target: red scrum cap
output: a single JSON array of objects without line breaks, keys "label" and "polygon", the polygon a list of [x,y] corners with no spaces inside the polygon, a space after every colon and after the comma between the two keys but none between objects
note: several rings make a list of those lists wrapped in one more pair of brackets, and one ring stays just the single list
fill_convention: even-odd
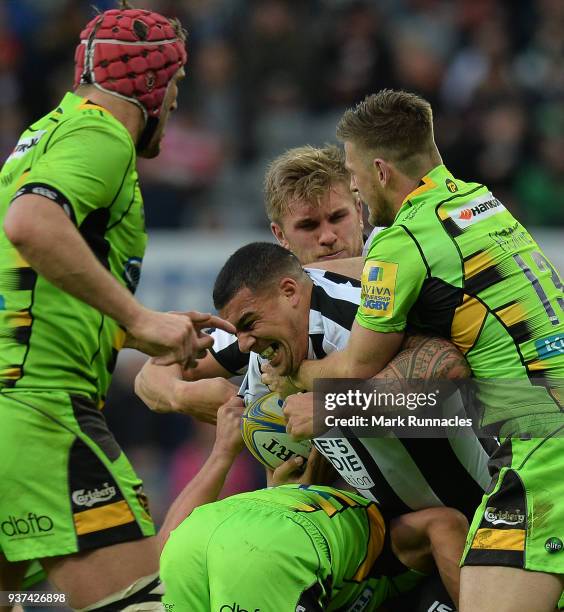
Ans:
[{"label": "red scrum cap", "polygon": [[174,74],[186,63],[185,35],[179,23],[147,10],[125,8],[105,11],[90,21],[80,35],[81,41],[75,51],[75,88],[81,84],[92,84],[107,92],[137,104],[142,110],[146,120],[150,118],[158,119],[167,87]]}]

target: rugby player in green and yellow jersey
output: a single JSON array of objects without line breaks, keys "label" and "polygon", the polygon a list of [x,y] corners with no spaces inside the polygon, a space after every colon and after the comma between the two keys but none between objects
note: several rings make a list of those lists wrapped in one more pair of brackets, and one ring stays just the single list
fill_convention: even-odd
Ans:
[{"label": "rugby player in green and yellow jersey", "polygon": [[[390,521],[385,521],[376,503],[353,493],[326,486],[287,484],[237,495],[215,502],[230,468],[243,446],[240,427],[244,401],[236,396],[218,410],[215,443],[208,460],[196,476],[186,486],[172,506],[158,535],[162,546],[161,573],[166,587],[165,608],[185,612],[320,612],[324,610],[379,610],[382,603],[409,589],[436,565],[455,599],[458,593],[459,573],[455,541],[466,533],[467,524],[462,514],[451,508],[430,508],[401,515]],[[292,479],[302,466],[294,459],[280,466],[272,476],[271,484],[280,484]],[[315,483],[319,477],[318,468],[309,460],[304,478]]]},{"label": "rugby player in green and yellow jersey", "polygon": [[[361,302],[347,347],[319,361],[304,361],[291,379],[300,389],[312,389],[314,378],[351,377],[370,378],[379,372],[399,350],[408,322],[450,339],[465,355],[476,379],[483,406],[479,423],[497,434],[503,446],[491,460],[492,482],[471,526],[463,562],[460,611],[465,612],[546,612],[554,611],[564,586],[564,484],[562,458],[564,451],[563,383],[564,379],[564,298],[561,278],[532,237],[486,186],[455,179],[444,165],[434,141],[431,105],[409,92],[382,90],[345,113],[336,131],[343,143],[352,184],[371,210],[371,222],[388,227],[374,238],[364,265]],[[287,399],[288,429],[297,437],[311,435],[311,414],[304,414],[297,396]],[[276,388],[283,383],[273,368],[265,373],[265,382]]]},{"label": "rugby player in green and yellow jersey", "polygon": [[190,365],[212,339],[199,333],[200,326],[214,324],[211,316],[158,313],[143,307],[133,296],[139,278],[146,240],[143,206],[136,169],[136,155],[156,157],[169,113],[176,108],[177,82],[184,76],[185,36],[179,24],[151,11],[131,9],[123,6],[97,15],[83,30],[76,54],[75,91],[67,93],[57,108],[26,129],[2,168],[0,180],[0,591],[19,589],[30,562],[38,559],[52,582],[69,597],[72,607],[102,610],[126,609],[141,602],[144,610],[162,610],[155,531],[141,483],[109,430],[101,411],[118,351],[126,345],[158,357],[161,363]]}]

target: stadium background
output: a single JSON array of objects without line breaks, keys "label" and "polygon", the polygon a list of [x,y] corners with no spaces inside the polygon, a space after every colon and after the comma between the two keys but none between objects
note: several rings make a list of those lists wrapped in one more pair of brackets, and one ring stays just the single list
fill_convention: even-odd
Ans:
[{"label": "stadium background", "polygon": [[[532,232],[560,271],[564,269],[563,231],[564,221],[564,2],[558,0],[256,0],[136,0],[132,4],[179,17],[189,32],[187,77],[180,87],[179,109],[171,118],[160,158],[139,163],[150,240],[138,297],[147,305],[159,309],[210,309],[210,290],[216,273],[230,252],[253,239],[270,239],[262,202],[262,178],[267,161],[288,148],[307,143],[317,145],[334,141],[334,127],[343,110],[381,87],[405,88],[423,94],[434,106],[437,143],[450,170],[462,179],[483,181]],[[115,6],[110,0],[0,0],[0,156],[5,160],[24,126],[54,107],[72,83],[72,58],[80,29],[93,14],[92,3],[102,10]],[[143,358],[128,350],[120,358],[106,413],[112,428],[145,481],[157,522],[183,483],[199,469],[213,436],[213,428],[194,423],[186,417],[153,415],[132,394],[132,380]],[[247,457],[237,466],[229,492],[261,484],[260,472]]]}]

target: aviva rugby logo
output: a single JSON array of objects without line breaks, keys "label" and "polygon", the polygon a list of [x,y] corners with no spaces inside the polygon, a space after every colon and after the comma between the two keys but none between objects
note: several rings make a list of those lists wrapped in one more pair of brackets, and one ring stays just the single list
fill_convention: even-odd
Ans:
[{"label": "aviva rugby logo", "polygon": [[361,300],[359,312],[368,316],[385,317],[389,318],[393,315],[396,279],[398,267],[398,264],[392,262],[376,261],[367,261],[364,268],[361,279]]},{"label": "aviva rugby logo", "polygon": [[378,267],[374,266],[372,267],[371,267],[369,272],[368,279],[369,282],[378,281],[383,281],[383,272],[384,272],[382,267]]}]

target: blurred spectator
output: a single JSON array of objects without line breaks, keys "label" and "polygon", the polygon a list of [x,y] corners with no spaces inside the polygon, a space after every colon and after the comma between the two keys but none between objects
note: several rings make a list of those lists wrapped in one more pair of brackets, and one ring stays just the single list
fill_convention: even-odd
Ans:
[{"label": "blurred spectator", "polygon": [[564,106],[555,104],[549,104],[538,109],[537,117],[534,123],[534,146],[521,171],[515,174],[513,186],[515,198],[522,203],[522,214],[524,222],[538,226],[543,225],[564,226]]},{"label": "blurred spectator", "polygon": [[[138,0],[137,4],[179,16],[189,31],[188,77],[181,87],[179,110],[168,131],[161,159],[153,165],[142,166],[140,178],[145,196],[149,227],[203,227],[217,231],[263,225],[261,187],[263,170],[267,161],[287,148],[308,142],[317,145],[334,140],[334,123],[344,109],[382,87],[404,87],[426,96],[433,103],[439,143],[452,170],[463,178],[481,179],[490,184],[516,213],[534,223],[562,223],[562,214],[539,205],[540,193],[558,195],[562,138],[537,125],[545,109],[562,105],[564,90],[564,2],[557,0],[385,0],[377,3],[363,0],[195,0]],[[72,83],[72,59],[79,28],[92,13],[91,0],[6,0],[0,6],[0,107],[2,111],[0,152],[6,157],[24,125],[50,108]],[[113,5],[113,0],[97,0],[96,5],[103,10]],[[533,183],[544,186],[540,190],[529,187]]]},{"label": "blurred spectator", "polygon": [[369,92],[394,85],[394,73],[390,55],[389,40],[385,34],[387,23],[385,19],[372,2],[362,1],[356,1],[348,3],[344,3],[334,10],[326,12],[319,31],[312,30],[316,41],[315,69],[311,75],[311,94],[315,109],[322,111],[350,106],[354,104]]}]

